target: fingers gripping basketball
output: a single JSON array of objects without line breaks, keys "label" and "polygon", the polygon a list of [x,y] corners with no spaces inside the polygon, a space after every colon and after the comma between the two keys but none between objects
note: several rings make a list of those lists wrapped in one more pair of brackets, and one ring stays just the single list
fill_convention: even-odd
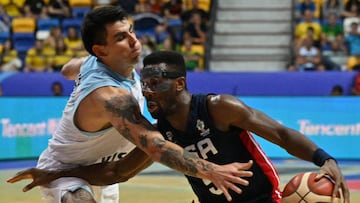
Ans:
[{"label": "fingers gripping basketball", "polygon": [[[315,203],[320,202],[322,203],[331,202],[331,198],[334,187],[334,184],[329,177],[323,177],[319,180],[315,182],[316,172],[307,172],[305,173],[300,173],[295,176],[288,182],[284,188],[283,193],[282,203]],[[336,203],[340,203],[340,193],[338,192],[334,201]]]}]

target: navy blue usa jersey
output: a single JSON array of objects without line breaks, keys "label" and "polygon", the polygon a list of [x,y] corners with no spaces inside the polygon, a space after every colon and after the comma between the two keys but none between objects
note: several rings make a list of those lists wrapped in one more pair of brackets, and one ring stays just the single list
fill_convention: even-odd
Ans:
[{"label": "navy blue usa jersey", "polygon": [[[250,182],[249,186],[245,186],[239,185],[243,192],[239,195],[231,190],[229,190],[234,202],[250,203],[271,203],[280,202],[281,197],[281,193],[279,189],[279,179],[277,171],[261,149],[250,133],[239,128],[233,128],[227,132],[220,131],[216,129],[207,111],[207,95],[192,95],[191,108],[188,120],[187,130],[184,132],[174,129],[169,122],[162,118],[158,118],[158,128],[167,140],[171,141],[181,146],[190,152],[195,154],[199,157],[214,163],[221,165],[236,162],[240,162],[244,163],[253,160],[254,164],[250,170],[254,173],[253,177],[245,178]],[[210,181],[192,177],[186,176],[194,192],[201,203],[225,203],[227,201],[222,191],[216,188]]]}]

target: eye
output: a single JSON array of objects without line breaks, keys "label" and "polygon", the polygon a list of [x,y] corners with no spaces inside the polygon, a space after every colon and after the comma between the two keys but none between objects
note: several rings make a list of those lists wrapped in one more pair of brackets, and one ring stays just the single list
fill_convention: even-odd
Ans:
[{"label": "eye", "polygon": [[156,87],[159,83],[160,82],[156,79],[151,79],[150,82],[150,87]]}]

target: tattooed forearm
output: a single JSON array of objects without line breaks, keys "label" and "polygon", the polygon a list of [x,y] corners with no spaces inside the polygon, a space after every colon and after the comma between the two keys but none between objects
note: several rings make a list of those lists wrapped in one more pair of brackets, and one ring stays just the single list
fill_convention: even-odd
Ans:
[{"label": "tattooed forearm", "polygon": [[186,151],[185,150],[183,156],[180,151],[172,150],[173,149],[169,149],[165,151],[164,151],[160,159],[162,163],[163,163],[172,168],[177,168],[179,169],[188,175],[192,176],[196,176],[198,172],[194,159],[198,159],[193,155],[192,155]]},{"label": "tattooed forearm", "polygon": [[[107,102],[106,100],[105,109],[112,114],[115,118],[113,122],[114,127],[116,127],[122,135],[135,144],[136,143],[139,147],[148,152],[155,151],[160,152],[160,162],[170,167],[178,170],[190,176],[195,176],[199,173],[198,169],[204,171],[208,171],[212,170],[211,165],[207,165],[197,157],[185,150],[173,148],[164,148],[166,141],[161,137],[150,138],[148,133],[141,130],[140,135],[135,133],[137,127],[150,131],[157,131],[151,124],[141,113],[140,108],[135,98],[129,95],[122,95],[111,98]],[[146,150],[151,147],[152,149]]]}]

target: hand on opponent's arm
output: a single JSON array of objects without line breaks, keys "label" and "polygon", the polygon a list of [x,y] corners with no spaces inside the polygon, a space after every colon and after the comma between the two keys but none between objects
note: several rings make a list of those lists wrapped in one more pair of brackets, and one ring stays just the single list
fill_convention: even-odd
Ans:
[{"label": "hand on opponent's arm", "polygon": [[124,182],[131,178],[141,171],[149,166],[153,163],[149,156],[138,148],[133,149],[127,156],[115,162],[107,162],[101,163],[85,166],[77,166],[79,167],[63,170],[53,171],[35,168],[27,169],[18,173],[13,177],[6,181],[10,183],[13,183],[27,179],[32,179],[32,182],[24,187],[23,190],[25,192],[37,186],[45,185],[56,179],[63,177],[76,177],[81,178],[87,181],[93,185],[108,185],[120,182]]}]

